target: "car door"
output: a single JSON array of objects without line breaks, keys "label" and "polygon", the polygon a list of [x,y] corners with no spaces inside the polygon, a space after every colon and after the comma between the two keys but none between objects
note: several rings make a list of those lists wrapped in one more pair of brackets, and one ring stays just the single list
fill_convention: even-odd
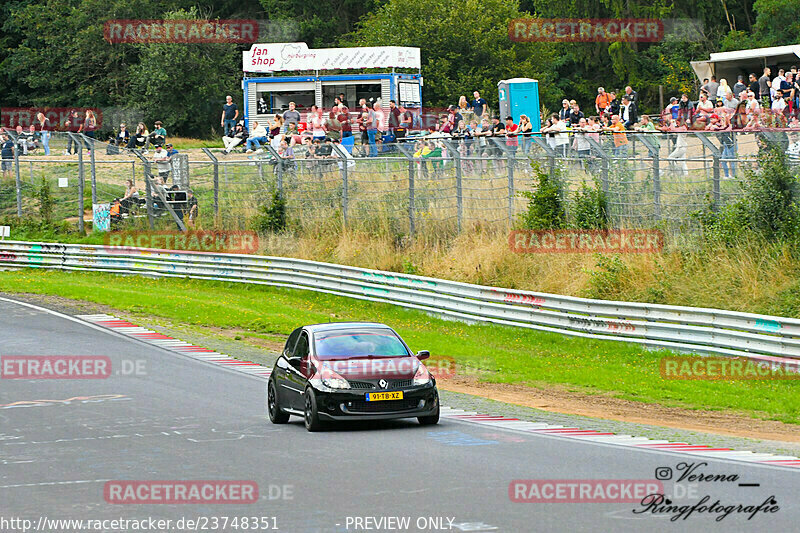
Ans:
[{"label": "car door", "polygon": [[289,379],[290,358],[293,356],[294,350],[303,328],[301,327],[294,330],[290,335],[285,345],[283,352],[276,362],[273,372],[276,386],[276,391],[279,404],[285,407],[291,407],[291,401],[293,401],[294,394],[288,394],[291,389],[287,389],[287,383]]},{"label": "car door", "polygon": [[303,330],[300,334],[292,355],[288,360],[285,388],[287,395],[287,405],[294,409],[300,410],[304,410],[304,403],[303,392],[305,388],[307,380],[307,372],[309,360],[309,336],[307,331]]}]

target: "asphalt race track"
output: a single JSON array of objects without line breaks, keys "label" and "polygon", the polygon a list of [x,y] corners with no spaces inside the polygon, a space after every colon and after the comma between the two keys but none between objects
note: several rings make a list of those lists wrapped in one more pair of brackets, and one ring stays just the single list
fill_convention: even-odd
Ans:
[{"label": "asphalt race track", "polygon": [[[522,532],[545,531],[798,531],[800,469],[694,457],[684,454],[634,449],[525,433],[445,418],[435,427],[420,427],[415,420],[350,424],[311,435],[296,416],[287,426],[271,425],[265,413],[265,380],[172,353],[79,321],[7,301],[0,301],[0,355],[93,355],[110,357],[112,373],[105,379],[1,379],[0,388],[0,531],[19,531],[1,520],[28,519],[35,526],[45,519],[171,519],[170,531],[190,530],[185,520],[203,520],[209,532],[216,516],[218,531],[242,531],[229,521],[235,517],[265,518],[270,529],[246,529],[294,532],[399,531],[473,531]],[[670,468],[676,476],[682,463],[707,463],[694,472],[726,476],[724,481],[663,482],[675,505],[693,505],[708,494],[708,504],[755,506],[774,496],[773,512],[727,514],[700,512],[672,521],[673,514],[645,512],[641,503],[519,503],[510,500],[509,487],[513,480],[582,480],[587,479],[654,480],[658,469]],[[107,482],[121,480],[250,480],[259,486],[259,500],[254,503],[121,504],[107,502],[103,492]],[[228,517],[227,527],[221,528],[220,517]],[[401,528],[392,516],[409,523]],[[51,526],[46,531],[72,531]],[[174,525],[184,518],[184,528]]]}]

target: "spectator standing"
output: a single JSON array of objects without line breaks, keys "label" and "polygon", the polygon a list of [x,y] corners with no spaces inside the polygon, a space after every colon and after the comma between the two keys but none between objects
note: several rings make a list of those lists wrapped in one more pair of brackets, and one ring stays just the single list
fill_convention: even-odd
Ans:
[{"label": "spectator standing", "polygon": [[627,96],[631,103],[632,103],[638,106],[638,93],[634,92],[631,86],[626,86],[625,89],[625,95],[622,96]]},{"label": "spectator standing", "polygon": [[3,133],[0,137],[0,152],[2,159],[2,172],[3,178],[11,178],[14,155],[14,141],[10,139],[8,134]]},{"label": "spectator standing", "polygon": [[512,116],[507,116],[505,120],[505,127],[504,127],[506,138],[506,146],[510,153],[512,160],[516,154],[518,147],[518,134],[519,126],[515,124]]},{"label": "spectator standing", "polygon": [[771,72],[769,67],[765,67],[763,71],[763,75],[758,79],[759,89],[759,98],[761,101],[762,107],[769,108],[771,103],[770,100],[770,91],[771,83],[770,74]]},{"label": "spectator standing", "polygon": [[733,87],[732,91],[734,96],[737,100],[741,100],[741,92],[747,90],[747,86],[744,83],[744,75],[737,75],[737,83]]},{"label": "spectator standing", "polygon": [[319,109],[316,105],[312,105],[310,112],[308,113],[307,120],[308,127],[311,128],[313,139],[322,141],[326,138],[326,133],[324,125],[324,120]]},{"label": "spectator standing", "polygon": [[569,122],[570,114],[572,110],[570,105],[570,101],[567,99],[562,99],[562,108],[563,109],[559,110],[558,116],[561,121]]},{"label": "spectator standing", "polygon": [[770,87],[770,96],[773,100],[776,98],[777,90],[781,89],[781,82],[785,81],[785,69],[779,69],[777,74],[772,80]]},{"label": "spectator standing", "polygon": [[611,100],[608,107],[606,109],[606,115],[610,116],[615,114],[619,114],[620,110],[620,100],[616,98],[616,93],[612,91],[609,93]]},{"label": "spectator standing", "polygon": [[708,98],[713,104],[717,98],[717,94],[721,84],[717,81],[716,76],[712,75],[710,80],[706,86],[706,89],[708,94]]},{"label": "spectator standing", "polygon": [[50,120],[43,113],[39,112],[36,117],[38,130],[43,148],[44,148],[44,155],[49,156],[50,154],[49,141],[51,133],[51,127]]},{"label": "spectator standing", "polygon": [[324,126],[327,133],[327,138],[337,142],[341,141],[342,126],[341,122],[338,120],[336,112],[333,110],[329,112],[328,118],[325,121]]},{"label": "spectator standing", "polygon": [[542,131],[552,133],[554,134],[553,143],[553,147],[558,154],[562,157],[566,157],[568,147],[570,143],[566,122],[560,119],[559,115],[553,115],[551,118],[551,126],[547,128],[543,128]]},{"label": "spectator standing", "polygon": [[234,130],[239,114],[238,108],[233,101],[232,96],[228,95],[226,98],[226,102],[223,106],[221,117],[221,126],[224,127],[224,132],[226,136],[233,128]]},{"label": "spectator standing", "polygon": [[735,138],[733,132],[728,130],[729,131],[722,131],[717,134],[721,149],[721,155],[720,159],[725,179],[734,178],[736,171],[736,163]]},{"label": "spectator standing", "polygon": [[675,147],[671,153],[667,157],[671,171],[676,172],[680,161],[680,168],[684,177],[688,176],[688,167],[686,161],[686,157],[688,145],[685,132],[688,131],[682,120],[678,119],[677,121],[674,121],[669,129],[674,132],[681,132],[676,134],[677,139]]},{"label": "spectator standing", "polygon": [[473,100],[469,103],[476,117],[482,117],[484,113],[488,110],[487,101],[481,97],[479,91],[474,91],[473,96]]},{"label": "spectator standing", "polygon": [[726,78],[722,78],[719,83],[719,86],[716,93],[715,103],[724,100],[728,92],[731,92],[731,89],[727,82]]},{"label": "spectator standing", "polygon": [[165,184],[171,172],[170,157],[162,145],[157,145],[153,157],[153,162],[156,164],[159,177],[161,177]]},{"label": "spectator standing", "polygon": [[760,85],[757,77],[753,72],[749,76],[749,85],[748,90],[754,93],[756,99],[759,99]]},{"label": "spectator standing", "polygon": [[288,110],[284,112],[282,116],[284,124],[288,128],[289,123],[294,123],[296,127],[301,120],[301,115],[296,109],[295,102],[289,102],[288,106]]},{"label": "spectator standing", "polygon": [[576,127],[580,124],[580,120],[584,118],[584,113],[580,111],[579,105],[578,106],[577,102],[571,104],[571,111],[569,117],[569,122],[572,127]]},{"label": "spectator standing", "polygon": [[352,130],[352,126],[350,118],[349,111],[346,106],[342,105],[338,109],[337,119],[341,125],[341,135],[342,139],[353,136]]},{"label": "spectator standing", "polygon": [[[388,129],[392,137],[394,142],[396,142],[399,136],[405,136],[404,132],[400,135],[399,128],[400,130],[401,111],[397,106],[395,100],[390,100],[389,105],[389,110],[387,119]],[[467,104],[465,96],[462,96],[463,102],[465,106]]]},{"label": "spectator standing", "polygon": [[88,140],[84,140],[87,150],[87,152],[91,152],[94,144],[95,132],[98,127],[95,115],[93,110],[87,109],[83,124],[82,126],[84,135],[92,140],[91,145]]},{"label": "spectator standing", "polygon": [[612,135],[614,146],[612,154],[616,157],[620,156],[624,157],[627,156],[628,142],[626,134],[624,133],[626,129],[625,126],[621,120],[619,115],[612,115],[611,120],[611,124],[608,129],[612,132]]},{"label": "spectator standing", "polygon": [[634,125],[638,122],[638,114],[635,102],[631,100],[627,93],[622,99],[622,104],[620,112],[620,118],[626,129],[632,129]]},{"label": "spectator standing", "polygon": [[530,148],[531,143],[531,139],[532,125],[529,119],[525,114],[520,114],[519,130],[519,134],[521,138],[521,142],[522,148],[523,153],[527,154]]},{"label": "spectator standing", "polygon": [[604,87],[598,87],[597,92],[599,93],[595,99],[595,106],[597,114],[600,115],[606,112],[607,109],[611,102],[611,98],[609,94],[605,92]]},{"label": "spectator standing", "polygon": [[588,130],[588,123],[585,118],[581,118],[574,133],[573,148],[577,153],[580,159],[584,159],[588,157],[590,153],[591,146],[588,140],[585,132]]},{"label": "spectator standing", "polygon": [[[64,123],[65,129],[70,132],[79,131],[81,123],[81,119],[78,111],[73,109],[68,114],[68,116]],[[69,136],[68,135],[67,143],[67,147],[65,151],[65,155],[68,155],[72,153],[77,154],[77,150],[80,149],[80,145]],[[75,151],[73,152],[73,145]]]}]

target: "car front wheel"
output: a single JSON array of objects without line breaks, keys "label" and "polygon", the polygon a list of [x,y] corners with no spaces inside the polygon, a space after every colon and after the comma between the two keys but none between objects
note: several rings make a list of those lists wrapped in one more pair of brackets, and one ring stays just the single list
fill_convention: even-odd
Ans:
[{"label": "car front wheel", "polygon": [[316,401],[313,389],[307,388],[304,395],[305,399],[304,420],[306,429],[310,432],[314,432],[319,431],[322,427],[322,423],[319,418]]},{"label": "car front wheel", "polygon": [[274,382],[271,379],[268,383],[267,398],[267,404],[270,421],[274,424],[284,424],[288,422],[290,415],[282,411],[278,403],[277,393]]},{"label": "car front wheel", "polygon": [[436,410],[432,415],[418,417],[419,424],[425,426],[430,425],[434,425],[438,424],[440,412],[438,406]]}]

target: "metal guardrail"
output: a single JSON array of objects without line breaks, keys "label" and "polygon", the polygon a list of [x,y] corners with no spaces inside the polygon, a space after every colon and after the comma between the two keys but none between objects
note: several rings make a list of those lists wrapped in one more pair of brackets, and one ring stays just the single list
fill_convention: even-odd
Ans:
[{"label": "metal guardrail", "polygon": [[774,362],[781,357],[800,359],[800,320],[796,319],[712,309],[597,300],[476,285],[445,280],[289,258],[231,254],[217,254],[91,245],[0,241],[0,267],[26,267],[76,271],[91,271],[164,277],[181,277],[258,284],[315,291],[364,300],[388,303],[474,323],[487,322],[590,338],[639,343],[651,348],[664,348],[679,351],[740,356]]}]

